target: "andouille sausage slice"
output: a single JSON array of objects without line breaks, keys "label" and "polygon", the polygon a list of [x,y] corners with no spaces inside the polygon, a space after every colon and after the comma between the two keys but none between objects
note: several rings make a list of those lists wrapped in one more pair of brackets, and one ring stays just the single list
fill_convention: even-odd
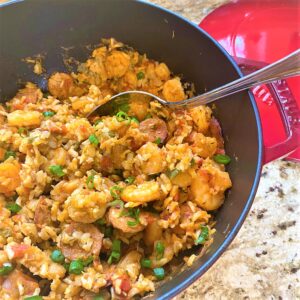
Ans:
[{"label": "andouille sausage slice", "polygon": [[166,123],[162,120],[158,118],[149,118],[140,123],[139,128],[139,130],[147,136],[147,141],[152,142],[159,140],[159,143],[164,143],[168,136],[168,131]]},{"label": "andouille sausage slice", "polygon": [[85,251],[76,241],[72,244],[64,244],[61,240],[59,245],[65,257],[71,260],[81,258],[85,259],[92,255],[93,256],[99,256],[100,251],[102,246],[103,235],[98,229],[95,225],[90,224],[78,223],[72,223],[65,228],[64,232],[70,236],[76,231],[79,231],[83,233],[89,233],[93,241],[92,247],[91,247],[90,251]]},{"label": "andouille sausage slice", "polygon": [[213,117],[212,117],[210,121],[209,128],[212,136],[216,138],[218,146],[218,149],[224,149],[224,140],[222,134],[222,130],[220,125],[218,121],[218,120]]},{"label": "andouille sausage slice", "polygon": [[38,284],[34,279],[27,275],[16,269],[10,273],[7,278],[3,281],[2,285],[2,289],[5,296],[7,296],[6,295],[10,297],[9,299],[19,299],[21,296],[19,292],[19,287],[22,286],[24,290],[22,294],[28,296],[33,295],[36,290],[36,289],[40,289]]},{"label": "andouille sausage slice", "polygon": [[48,201],[45,197],[41,197],[39,200],[35,210],[34,219],[35,224],[39,227],[41,227],[45,225],[50,225],[51,223],[51,215],[49,199]]}]

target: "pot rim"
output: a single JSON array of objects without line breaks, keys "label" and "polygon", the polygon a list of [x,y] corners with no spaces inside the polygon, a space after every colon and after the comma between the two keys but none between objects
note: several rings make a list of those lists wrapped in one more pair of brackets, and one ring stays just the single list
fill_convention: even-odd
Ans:
[{"label": "pot rim", "polygon": [[[262,130],[259,112],[253,95],[250,90],[248,93],[254,113],[257,127],[258,147],[258,160],[257,160],[255,176],[250,193],[243,210],[239,218],[228,235],[225,238],[223,242],[216,252],[194,272],[190,274],[179,284],[173,287],[162,295],[157,297],[158,300],[170,299],[185,289],[198,279],[212,266],[228,247],[239,231],[246,218],[251,207],[259,184],[262,166],[263,153]],[[196,29],[209,40],[222,52],[224,56],[231,64],[239,77],[243,77],[241,70],[233,59],[219,43],[205,31],[196,24],[177,13],[153,3],[151,3],[145,0],[129,0],[138,2],[146,6],[150,6],[167,14],[172,15]],[[0,4],[0,8],[10,5],[21,3],[27,0],[11,0],[4,3]]]}]

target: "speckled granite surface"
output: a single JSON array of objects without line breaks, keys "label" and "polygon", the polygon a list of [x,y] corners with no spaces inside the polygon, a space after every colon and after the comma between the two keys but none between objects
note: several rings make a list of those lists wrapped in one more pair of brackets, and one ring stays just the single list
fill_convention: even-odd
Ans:
[{"label": "speckled granite surface", "polygon": [[[300,299],[300,164],[281,161],[276,161],[264,167],[262,177],[254,204],[242,228],[232,244],[212,268],[199,280],[176,298],[181,299],[198,299],[211,300],[220,299],[224,300],[247,299],[268,299],[289,300]],[[197,23],[212,10],[226,1],[222,0],[153,0],[154,3],[159,4],[180,14]]]}]

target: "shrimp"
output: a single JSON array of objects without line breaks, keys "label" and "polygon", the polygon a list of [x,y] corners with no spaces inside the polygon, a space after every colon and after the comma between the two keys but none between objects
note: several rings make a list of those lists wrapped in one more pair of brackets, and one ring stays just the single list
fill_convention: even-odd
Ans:
[{"label": "shrimp", "polygon": [[149,181],[138,185],[130,185],[124,188],[124,189],[121,194],[121,198],[126,202],[144,203],[149,202],[156,200],[159,200],[161,197],[161,190],[159,185],[158,182],[153,181]]},{"label": "shrimp", "polygon": [[[127,209],[123,209],[111,207],[108,213],[108,219],[109,223],[111,223],[113,227],[118,229],[124,232],[125,233],[136,233],[144,230],[147,224],[146,213],[141,212],[139,216],[139,222],[138,222],[133,218],[127,215],[128,214],[128,210]],[[133,226],[130,225],[130,222],[134,222]]]},{"label": "shrimp", "polygon": [[122,77],[126,73],[129,68],[130,64],[130,57],[126,53],[119,51],[112,51],[112,52],[107,58],[104,64],[108,75],[108,78],[118,77]]},{"label": "shrimp", "polygon": [[171,79],[165,82],[162,93],[164,98],[168,101],[171,102],[181,101],[185,99],[186,97],[181,83],[179,78],[173,78],[175,79]]},{"label": "shrimp", "polygon": [[11,162],[4,162],[0,164],[0,193],[3,193],[7,195],[11,194],[12,192],[16,190],[16,188],[20,186],[21,182],[20,175],[19,176],[20,170],[20,164],[15,160]]},{"label": "shrimp", "polygon": [[22,127],[36,127],[40,125],[42,120],[42,115],[40,112],[36,111],[31,111],[15,110],[7,115],[8,124],[11,126]]},{"label": "shrimp", "polygon": [[106,193],[80,189],[76,189],[71,195],[65,202],[65,207],[71,219],[76,222],[87,223],[93,223],[104,215],[106,211],[107,203],[109,199]]},{"label": "shrimp", "polygon": [[190,191],[190,195],[193,200],[197,204],[202,208],[208,211],[215,210],[219,208],[223,204],[224,200],[224,191],[232,186],[232,184],[228,173],[211,166],[209,166],[199,170],[196,177],[193,178],[191,185]]},{"label": "shrimp", "polygon": [[[159,148],[156,144],[148,142],[148,143],[142,146],[136,153],[139,155],[136,160],[136,165],[137,165],[141,164],[140,168],[143,173],[143,174],[147,174],[147,175],[160,173],[164,171],[166,167],[166,163],[165,158],[166,158],[166,154],[164,150]],[[139,156],[140,156],[144,158],[142,162],[139,160]]]}]

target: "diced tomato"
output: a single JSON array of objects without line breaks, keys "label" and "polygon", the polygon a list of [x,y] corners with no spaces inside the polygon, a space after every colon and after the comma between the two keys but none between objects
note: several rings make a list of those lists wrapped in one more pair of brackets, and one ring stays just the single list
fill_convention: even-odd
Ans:
[{"label": "diced tomato", "polygon": [[123,292],[127,293],[129,292],[131,288],[131,284],[130,280],[127,275],[125,275],[122,277],[122,281],[120,287],[120,288]]},{"label": "diced tomato", "polygon": [[14,258],[22,258],[25,254],[25,253],[29,248],[31,246],[29,246],[25,244],[17,244],[19,245],[15,245],[11,246],[11,248],[14,253]]}]

